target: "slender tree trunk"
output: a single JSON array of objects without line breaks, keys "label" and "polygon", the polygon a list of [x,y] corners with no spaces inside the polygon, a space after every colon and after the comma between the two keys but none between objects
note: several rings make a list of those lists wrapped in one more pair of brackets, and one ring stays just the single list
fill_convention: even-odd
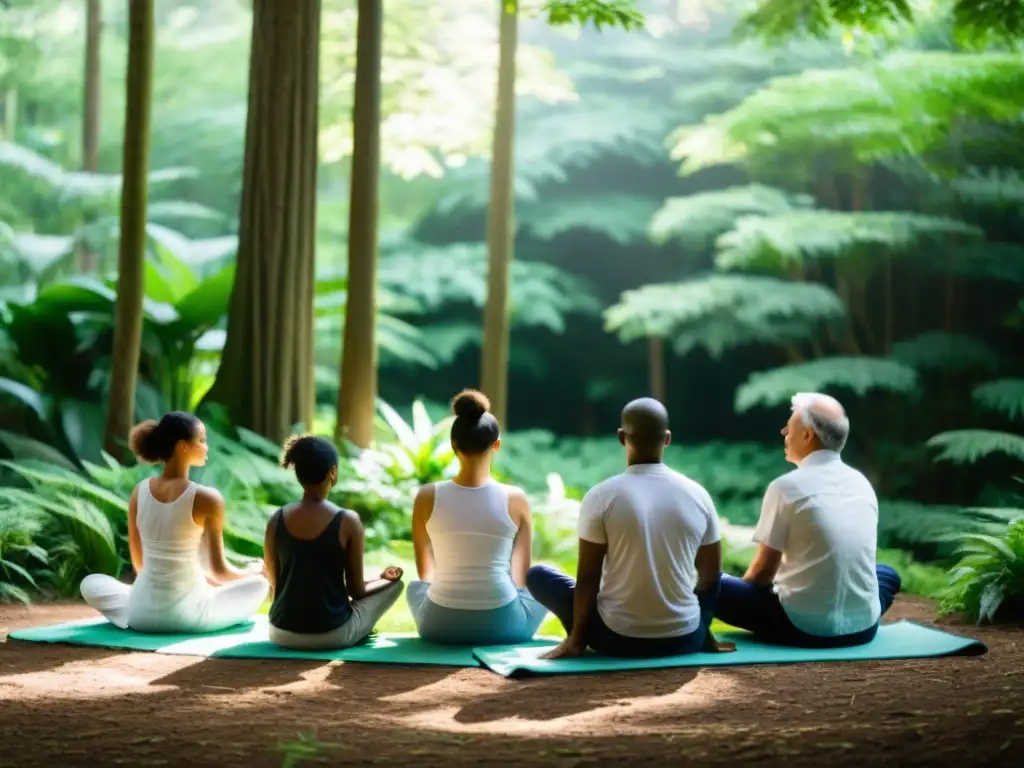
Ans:
[{"label": "slender tree trunk", "polygon": [[347,438],[361,448],[368,447],[372,440],[377,391],[377,348],[375,334],[377,279],[381,93],[382,34],[383,9],[381,0],[358,0],[357,45],[353,114],[353,148],[349,218],[348,257],[348,285],[337,410],[336,439]]},{"label": "slender tree trunk", "polygon": [[664,404],[667,393],[667,383],[666,378],[664,344],[662,338],[653,336],[648,338],[649,364],[649,382],[650,396]]},{"label": "slender tree trunk", "polygon": [[318,117],[318,73],[321,0],[290,2],[255,0],[244,168],[236,274],[228,318],[227,335],[218,375],[206,400],[226,404],[235,423],[277,441],[286,436],[297,423],[311,427],[314,407],[314,279]]},{"label": "slender tree trunk", "polygon": [[111,376],[104,442],[105,450],[115,457],[124,458],[123,444],[133,423],[136,380],[139,361],[143,318],[144,276],[150,119],[154,39],[154,0],[136,0],[129,5],[129,34],[126,106],[122,170],[123,181],[121,199],[118,280]]},{"label": "slender tree trunk", "polygon": [[[95,173],[99,171],[99,150],[101,95],[101,60],[102,4],[101,0],[86,0],[86,35],[83,107],[82,148],[82,170]],[[86,273],[91,272],[95,266],[95,261],[86,244],[79,242],[76,248],[76,260],[79,272]]]},{"label": "slender tree trunk", "polygon": [[507,411],[507,384],[510,340],[509,291],[509,278],[514,246],[515,217],[514,204],[514,148],[516,57],[518,29],[518,6],[511,7],[502,0],[498,0],[500,8],[499,58],[497,101],[492,150],[490,200],[487,231],[488,245],[488,290],[484,316],[484,340],[482,352],[482,388],[490,399],[495,417],[505,426]]}]

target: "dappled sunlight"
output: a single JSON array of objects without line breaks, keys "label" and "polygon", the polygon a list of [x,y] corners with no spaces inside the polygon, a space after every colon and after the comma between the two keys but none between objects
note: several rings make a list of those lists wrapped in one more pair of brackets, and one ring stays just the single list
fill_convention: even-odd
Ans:
[{"label": "dappled sunlight", "polygon": [[156,693],[170,689],[168,685],[160,685],[153,682],[166,675],[204,661],[198,658],[154,654],[122,653],[99,660],[92,658],[68,661],[48,669],[0,676],[0,701],[6,698],[31,699],[80,699],[114,697],[127,694]]},{"label": "dappled sunlight", "polygon": [[419,702],[421,709],[396,717],[381,713],[380,720],[403,727],[457,733],[481,733],[532,736],[606,735],[639,734],[676,730],[680,719],[749,696],[734,679],[724,674],[671,670],[638,675],[586,676],[570,680],[554,677],[528,681],[513,681],[500,678],[472,687],[464,685],[436,686],[411,692],[392,701]]}]

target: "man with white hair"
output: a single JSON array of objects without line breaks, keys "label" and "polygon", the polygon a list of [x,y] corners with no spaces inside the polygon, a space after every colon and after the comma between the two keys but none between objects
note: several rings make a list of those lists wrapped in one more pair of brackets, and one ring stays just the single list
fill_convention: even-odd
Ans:
[{"label": "man with white hair", "polygon": [[881,616],[888,610],[902,583],[894,569],[876,563],[878,501],[870,482],[860,472],[845,464],[840,456],[847,440],[851,423],[837,399],[820,393],[799,393],[792,398],[792,414],[783,430],[785,457],[798,468],[772,481],[765,494],[760,519],[752,538],[759,548],[743,579],[724,575],[715,616],[725,623],[748,630],[764,641],[807,647],[838,647],[864,644],[874,639]]}]

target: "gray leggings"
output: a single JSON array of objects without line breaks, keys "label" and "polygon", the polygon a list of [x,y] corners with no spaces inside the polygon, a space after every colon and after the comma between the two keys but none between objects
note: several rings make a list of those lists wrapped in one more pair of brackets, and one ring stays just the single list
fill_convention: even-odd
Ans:
[{"label": "gray leggings", "polygon": [[327,632],[311,634],[290,632],[270,625],[268,633],[270,641],[276,645],[295,650],[325,650],[345,648],[358,644],[370,634],[377,623],[399,598],[402,593],[404,584],[397,580],[375,594],[351,602],[352,615],[343,625]]}]

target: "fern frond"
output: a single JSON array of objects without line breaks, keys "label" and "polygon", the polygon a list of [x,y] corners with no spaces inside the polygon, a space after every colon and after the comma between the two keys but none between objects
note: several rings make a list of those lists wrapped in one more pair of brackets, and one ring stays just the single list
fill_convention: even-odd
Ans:
[{"label": "fern frond", "polygon": [[982,371],[991,373],[999,367],[999,353],[983,341],[964,334],[954,334],[936,331],[922,334],[913,338],[899,341],[894,344],[889,356],[919,371],[952,372]]},{"label": "fern frond", "polygon": [[703,247],[709,239],[715,238],[729,230],[737,218],[744,216],[774,216],[789,213],[796,209],[813,207],[813,199],[805,195],[794,195],[774,188],[756,184],[752,184],[667,199],[651,220],[649,232],[652,241],[660,245],[674,239],[686,247],[697,248]]},{"label": "fern frond", "polygon": [[923,265],[936,272],[950,272],[959,277],[991,280],[1018,285],[1024,284],[1024,247],[1016,244],[993,242],[969,242],[958,248],[951,255],[951,263],[947,264],[944,260],[928,260]]},{"label": "fern frond", "polygon": [[623,293],[618,303],[605,311],[605,329],[618,335],[623,342],[652,337],[670,339],[679,354],[686,354],[699,346],[715,356],[730,348],[758,342],[777,343],[810,336],[822,323],[842,317],[845,310],[841,300],[828,288],[819,284],[791,282],[773,278],[744,275],[711,275],[682,283],[649,285]]},{"label": "fern frond", "polygon": [[517,213],[517,219],[539,239],[549,240],[575,229],[585,229],[603,234],[611,240],[624,245],[645,239],[647,222],[660,203],[656,199],[634,195],[610,193],[571,198],[560,197],[550,202],[527,203]]},{"label": "fern frond", "polygon": [[966,175],[953,179],[950,184],[954,192],[962,199],[976,205],[987,207],[1007,207],[1013,209],[1021,209],[1024,204],[1024,175],[1020,170],[1013,168],[990,168],[986,170],[973,169]]},{"label": "fern frond", "polygon": [[779,269],[790,264],[800,263],[805,259],[856,256],[871,258],[887,253],[905,252],[928,242],[955,236],[970,239],[983,239],[984,233],[980,228],[954,219],[903,212],[842,212],[826,210],[792,212],[769,217],[749,216],[739,218],[732,230],[722,235],[716,242],[718,253],[716,264],[720,269],[757,268]]},{"label": "fern frond", "polygon": [[850,390],[861,397],[871,390],[884,390],[907,395],[917,389],[918,374],[910,367],[894,360],[868,357],[829,357],[752,374],[737,390],[734,407],[737,412],[744,412],[758,405],[768,407],[787,403],[795,393],[803,391],[827,391],[837,389]]},{"label": "fern frond", "polygon": [[895,53],[868,67],[827,70],[813,69],[791,76],[774,79],[735,108],[706,119],[701,125],[679,129],[672,137],[672,158],[682,162],[682,173],[689,174],[714,165],[756,161],[762,163],[812,156],[814,152],[836,151],[861,162],[902,155],[920,155],[946,142],[952,121],[973,118],[999,121],[1016,119],[1019,114],[1018,86],[1024,78],[1024,57],[1014,53],[966,54],[930,51]]},{"label": "fern frond", "polygon": [[1024,437],[1009,433],[990,430],[953,430],[934,435],[926,444],[939,450],[936,461],[947,461],[958,464],[973,464],[994,454],[1000,453],[1020,461],[1024,461]]},{"label": "fern frond", "polygon": [[1024,379],[1002,379],[980,385],[974,389],[972,396],[975,401],[984,407],[1001,414],[1012,420],[1024,418]]}]

